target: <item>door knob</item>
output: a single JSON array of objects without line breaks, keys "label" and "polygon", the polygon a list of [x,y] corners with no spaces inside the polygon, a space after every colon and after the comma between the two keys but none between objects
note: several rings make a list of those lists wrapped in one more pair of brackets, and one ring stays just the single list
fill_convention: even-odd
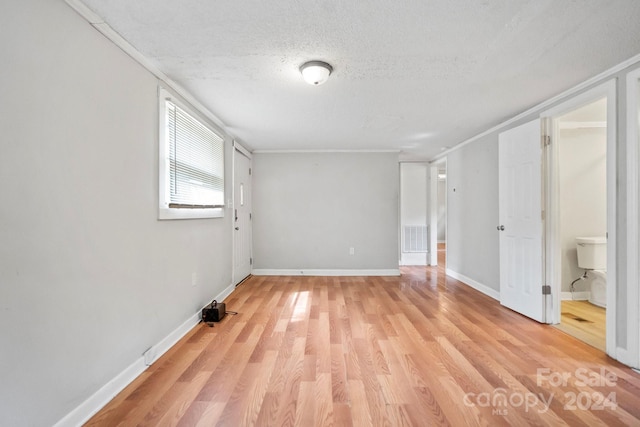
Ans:
[{"label": "door knob", "polygon": [[497,226],[497,230],[502,231],[504,231],[505,228],[504,225],[499,225],[501,226]]},{"label": "door knob", "polygon": [[239,230],[239,227],[235,227],[235,230]]}]

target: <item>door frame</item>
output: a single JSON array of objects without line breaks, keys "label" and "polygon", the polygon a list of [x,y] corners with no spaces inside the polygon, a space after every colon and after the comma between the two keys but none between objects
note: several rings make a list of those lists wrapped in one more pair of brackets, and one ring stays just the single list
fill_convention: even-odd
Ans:
[{"label": "door frame", "polygon": [[[438,223],[438,170],[444,164],[448,179],[447,158],[446,156],[430,163],[429,172],[429,258],[429,266],[438,266],[438,241],[437,237]],[[446,227],[445,236],[448,236],[448,225],[447,192],[445,188],[445,217],[446,215],[445,223]],[[445,247],[445,260],[448,253],[448,244]]]},{"label": "door frame", "polygon": [[627,131],[626,149],[627,159],[627,214],[627,261],[626,269],[627,273],[626,290],[627,301],[626,314],[627,344],[626,349],[617,348],[617,355],[619,361],[635,368],[640,368],[640,316],[638,312],[640,308],[640,270],[638,266],[640,259],[640,152],[638,145],[640,138],[640,68],[627,74],[626,81],[627,111],[626,121]]},{"label": "door frame", "polygon": [[[252,155],[250,151],[243,146],[237,141],[233,139],[232,144],[232,188],[231,210],[232,218],[230,222],[230,226],[232,235],[232,254],[231,275],[232,283],[235,287],[239,284],[236,277],[236,272],[235,268],[236,264],[236,248],[237,244],[236,239],[237,233],[235,233],[235,223],[233,214],[236,207],[235,205],[236,195],[236,182],[237,178],[236,169],[236,156],[240,155],[248,158],[251,163],[252,161]],[[252,242],[250,242],[250,251],[252,254]],[[249,226],[252,227],[252,222],[249,222]],[[241,278],[242,281],[245,278]]]},{"label": "door frame", "polygon": [[550,137],[551,144],[546,146],[543,170],[543,184],[545,219],[545,280],[551,287],[551,304],[547,304],[547,319],[554,324],[560,323],[561,315],[561,276],[560,223],[560,212],[558,208],[560,199],[559,190],[559,152],[557,119],[567,113],[604,97],[607,97],[607,158],[606,163],[607,173],[607,266],[606,353],[616,359],[616,322],[617,246],[617,203],[618,197],[617,184],[617,145],[616,141],[617,129],[616,80],[613,79],[584,92],[541,113],[540,117],[543,123],[543,137]]}]

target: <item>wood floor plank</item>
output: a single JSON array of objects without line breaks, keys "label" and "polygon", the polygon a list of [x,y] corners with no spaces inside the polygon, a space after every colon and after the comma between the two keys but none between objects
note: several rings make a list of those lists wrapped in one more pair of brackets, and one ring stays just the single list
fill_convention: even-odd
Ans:
[{"label": "wood floor plank", "polygon": [[561,301],[561,323],[555,326],[559,329],[603,351],[606,349],[606,309],[591,304],[589,301],[570,301]]},{"label": "wood floor plank", "polygon": [[[401,277],[250,277],[226,299],[228,309],[240,313],[236,316],[230,315],[211,328],[201,323],[86,423],[91,426],[165,425],[170,426],[402,426],[449,425],[454,426],[559,425],[640,425],[640,375],[607,357],[604,353],[548,325],[541,325],[505,308],[496,301],[445,275],[443,268],[403,267]],[[604,409],[592,405],[600,393],[614,399]],[[580,374],[593,378],[593,383],[581,384]],[[553,384],[552,378],[567,376],[563,384]]]},{"label": "wood floor plank", "polygon": [[301,426],[312,426],[319,425],[316,421],[316,386],[315,381],[302,381],[300,385],[298,398],[297,399],[297,408],[295,421],[294,425]]},{"label": "wood floor plank", "polygon": [[352,399],[351,402],[351,408],[353,420],[353,424],[357,426],[373,426],[373,420],[367,399],[364,385],[361,380],[349,380],[349,393]]}]

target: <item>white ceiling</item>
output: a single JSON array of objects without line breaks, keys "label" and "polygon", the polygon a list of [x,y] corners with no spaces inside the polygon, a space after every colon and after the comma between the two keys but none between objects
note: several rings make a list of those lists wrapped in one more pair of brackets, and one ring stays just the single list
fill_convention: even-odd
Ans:
[{"label": "white ceiling", "polygon": [[[447,147],[451,147],[635,55],[640,52],[640,0],[375,0],[361,1],[329,0],[315,1],[293,0],[193,0],[181,2],[166,0],[82,0],[88,6],[167,75],[184,87],[226,124],[227,130],[254,150],[400,149],[403,158],[430,159]],[[303,82],[297,68],[303,63],[314,59],[328,61],[335,69],[327,84],[313,87]]]}]

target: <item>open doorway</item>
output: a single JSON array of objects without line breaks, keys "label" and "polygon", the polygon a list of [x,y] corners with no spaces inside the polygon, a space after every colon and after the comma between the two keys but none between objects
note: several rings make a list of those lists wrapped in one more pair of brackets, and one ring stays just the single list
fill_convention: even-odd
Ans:
[{"label": "open doorway", "polygon": [[609,83],[593,89],[546,112],[543,116],[551,144],[547,148],[546,176],[545,275],[551,291],[546,317],[561,330],[609,354],[615,354],[615,297],[616,275],[615,262],[616,198],[615,127],[615,115],[615,85]]},{"label": "open doorway", "polygon": [[428,202],[427,196],[428,174],[429,168],[427,163],[421,162],[401,162],[400,168],[400,265],[407,266],[413,266],[417,265],[424,266],[428,265],[428,212],[427,208]]},{"label": "open doorway", "polygon": [[438,166],[438,171],[437,178],[438,182],[437,187],[437,227],[436,231],[437,235],[438,265],[442,268],[446,270],[446,252],[447,214],[446,192],[447,184],[447,177],[446,162]]},{"label": "open doorway", "polygon": [[606,266],[607,196],[607,148],[606,144],[607,130],[606,98],[602,98],[556,118],[558,151],[559,233],[561,284],[561,312],[559,328],[599,349],[605,351],[606,337],[606,293],[607,277]]},{"label": "open doorway", "polygon": [[430,265],[439,267],[446,271],[447,215],[447,163],[446,158],[437,161],[431,164],[429,176],[430,183],[429,188],[430,193],[429,202],[430,214],[429,229]]}]

